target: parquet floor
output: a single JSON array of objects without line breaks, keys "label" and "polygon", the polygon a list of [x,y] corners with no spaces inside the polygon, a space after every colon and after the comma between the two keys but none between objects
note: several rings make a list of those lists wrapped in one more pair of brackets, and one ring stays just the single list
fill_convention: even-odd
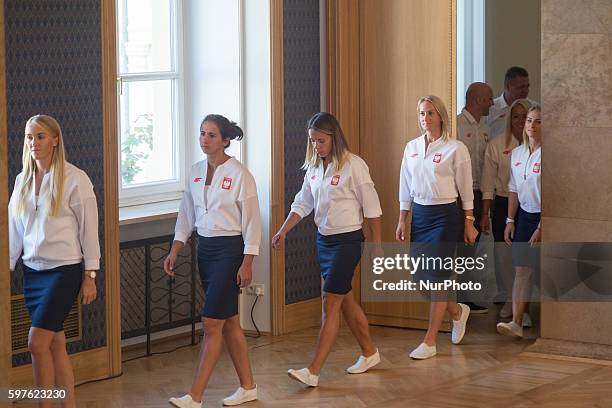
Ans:
[{"label": "parquet floor", "polygon": [[[306,365],[312,354],[318,331],[314,328],[275,338],[249,339],[250,355],[259,389],[259,401],[243,405],[247,407],[410,407],[421,408],[462,407],[540,407],[545,408],[612,407],[612,366],[532,357],[520,354],[538,336],[534,329],[528,332],[532,340],[515,340],[495,334],[495,313],[471,316],[464,342],[457,346],[451,344],[449,334],[441,334],[438,341],[438,356],[422,361],[411,360],[407,353],[422,340],[423,331],[378,327],[372,327],[372,334],[383,358],[376,370],[360,375],[347,375],[344,370],[357,358],[359,350],[348,329],[343,328],[321,376],[318,388],[308,389],[289,379],[286,374],[287,368],[300,368]],[[182,395],[188,390],[198,361],[199,346],[180,349],[172,353],[154,356],[123,363],[124,375],[118,378],[77,387],[79,407],[91,408],[148,407],[168,407],[168,396]],[[229,356],[224,353],[205,393],[205,407],[219,407],[224,397],[234,391],[238,384]],[[178,345],[174,343],[155,345],[154,352],[170,349]],[[131,352],[124,355],[125,360],[135,354]]]}]

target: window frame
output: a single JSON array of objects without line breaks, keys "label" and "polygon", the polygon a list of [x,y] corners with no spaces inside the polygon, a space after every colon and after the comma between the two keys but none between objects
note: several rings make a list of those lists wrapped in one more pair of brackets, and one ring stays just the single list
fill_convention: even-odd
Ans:
[{"label": "window frame", "polygon": [[[185,106],[184,93],[183,28],[182,0],[170,0],[171,70],[141,73],[121,73],[119,62],[121,57],[120,55],[119,30],[124,29],[117,23],[117,79],[118,85],[117,104],[118,159],[118,171],[119,207],[124,207],[178,199],[182,196],[184,188],[187,171],[185,160],[186,149],[184,123],[184,112]],[[170,80],[171,88],[171,118],[174,144],[173,155],[175,179],[166,181],[139,184],[132,187],[124,187],[121,174],[121,161],[122,157],[121,146],[122,133],[121,122],[121,98],[124,85],[128,83],[154,81],[157,80]],[[117,4],[116,16],[119,16],[119,0]]]}]

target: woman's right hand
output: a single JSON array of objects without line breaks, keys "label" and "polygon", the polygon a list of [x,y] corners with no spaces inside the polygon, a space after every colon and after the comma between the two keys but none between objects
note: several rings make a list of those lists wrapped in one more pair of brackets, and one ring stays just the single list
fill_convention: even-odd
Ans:
[{"label": "woman's right hand", "polygon": [[174,269],[176,261],[177,255],[174,251],[171,250],[164,262],[164,270],[166,274],[170,276],[174,276]]},{"label": "woman's right hand", "polygon": [[515,224],[510,222],[506,224],[506,227],[504,233],[504,239],[505,241],[508,245],[512,245],[512,242],[514,238],[515,232]]},{"label": "woman's right hand", "polygon": [[280,249],[283,247],[286,236],[285,232],[279,231],[272,239],[272,245],[273,249]]},{"label": "woman's right hand", "polygon": [[397,241],[405,241],[406,237],[406,232],[405,234],[406,228],[405,222],[403,222],[399,221],[396,230],[396,235],[395,237]]}]

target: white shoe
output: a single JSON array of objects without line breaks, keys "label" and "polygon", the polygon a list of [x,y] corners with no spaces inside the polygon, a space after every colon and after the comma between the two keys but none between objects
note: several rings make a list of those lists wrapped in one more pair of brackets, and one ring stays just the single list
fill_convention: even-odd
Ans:
[{"label": "white shoe", "polygon": [[289,377],[293,379],[311,387],[317,387],[318,383],[319,375],[311,374],[308,368],[303,368],[298,370],[290,369],[287,371]]},{"label": "white shoe", "polygon": [[470,307],[462,303],[458,303],[462,310],[459,320],[452,320],[452,328],[451,339],[453,344],[459,344],[465,335],[466,325],[468,319],[470,314]]},{"label": "white shoe", "polygon": [[380,356],[377,348],[375,353],[367,358],[362,355],[360,355],[356,363],[349,367],[345,370],[350,374],[358,374],[363,373],[380,363]]},{"label": "white shoe", "polygon": [[518,325],[513,321],[507,323],[501,322],[497,324],[497,330],[500,334],[512,337],[519,338],[523,338],[523,328]]},{"label": "white shoe", "polygon": [[523,314],[522,327],[525,328],[531,328],[532,326],[532,321],[529,315],[530,314],[525,313]]},{"label": "white shoe", "polygon": [[421,360],[430,358],[437,354],[436,345],[430,346],[423,342],[415,349],[411,352],[409,356],[413,359]]},{"label": "white shoe", "polygon": [[225,398],[222,400],[224,406],[234,406],[251,401],[257,400],[257,385],[255,385],[255,388],[249,390],[239,387],[232,395]]},{"label": "white shoe", "polygon": [[169,398],[169,403],[174,406],[180,408],[201,408],[202,406],[202,402],[194,402],[190,394],[187,394],[179,398],[173,397]]},{"label": "white shoe", "polygon": [[513,313],[512,310],[512,303],[510,302],[506,302],[500,311],[499,315],[500,317],[501,318],[506,319],[512,317]]}]

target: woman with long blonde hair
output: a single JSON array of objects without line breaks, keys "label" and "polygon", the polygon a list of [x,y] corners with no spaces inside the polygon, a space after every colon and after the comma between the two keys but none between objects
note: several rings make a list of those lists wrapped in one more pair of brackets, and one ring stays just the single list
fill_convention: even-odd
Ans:
[{"label": "woman with long blonde hair", "polygon": [[370,229],[370,237],[374,244],[374,251],[380,252],[382,212],[377,194],[366,163],[358,156],[350,152],[340,125],[334,115],[320,111],[309,120],[307,150],[303,168],[306,172],[301,190],[296,195],[287,219],[272,239],[273,249],[281,248],[289,231],[314,210],[314,221],[318,228],[317,239],[318,258],[324,282],[322,290],[323,306],[322,323],[315,355],[308,367],[288,370],[289,377],[311,387],[317,387],[321,369],[331,350],[338,332],[341,312],[361,349],[361,354],[356,363],[346,369],[349,374],[357,374],[365,372],[380,362],[380,356],[370,336],[367,319],[354,297],[351,283],[354,271],[361,258],[363,235],[362,225],[367,218]]},{"label": "woman with long blonde hair", "polygon": [[542,170],[541,153],[542,138],[541,125],[541,109],[539,105],[534,105],[528,110],[523,133],[523,143],[512,151],[509,188],[508,210],[504,235],[506,243],[512,246],[512,263],[515,268],[515,275],[512,294],[512,321],[508,323],[501,322],[497,324],[497,331],[501,334],[513,337],[523,337],[523,321],[530,292],[530,282],[535,281],[534,274],[539,265],[539,253],[537,246],[541,240],[541,174]]},{"label": "woman with long blonde hair", "polygon": [[[85,173],[65,160],[63,136],[59,123],[52,117],[45,115],[35,115],[26,122],[23,152],[23,169],[16,179],[9,205],[10,270],[14,270],[20,255],[23,262],[25,302],[33,324],[29,330],[28,347],[31,354],[35,386],[43,388],[60,387],[66,389],[65,407],[76,407],[74,392],[74,377],[66,348],[66,339],[62,325],[79,293],[82,304],[90,304],[96,297],[95,271],[99,269],[100,251],[98,237],[98,216],[96,200],[91,181]],[[42,400],[39,406],[44,407],[51,406],[50,402]]]},{"label": "woman with long blonde hair", "polygon": [[[496,297],[499,301],[508,301],[511,292],[514,273],[511,264],[511,253],[504,241],[505,222],[508,211],[508,184],[510,176],[510,161],[512,150],[519,146],[522,142],[526,116],[531,104],[528,99],[517,99],[512,104],[506,119],[505,133],[489,143],[485,153],[485,159],[482,171],[481,184],[481,189],[483,197],[483,210],[480,222],[481,230],[487,235],[491,232],[496,243],[494,247],[495,257],[495,271],[498,293]],[[511,302],[506,302],[500,313],[500,317],[505,318],[511,316]],[[491,210],[492,226],[489,222],[489,210]]]}]

